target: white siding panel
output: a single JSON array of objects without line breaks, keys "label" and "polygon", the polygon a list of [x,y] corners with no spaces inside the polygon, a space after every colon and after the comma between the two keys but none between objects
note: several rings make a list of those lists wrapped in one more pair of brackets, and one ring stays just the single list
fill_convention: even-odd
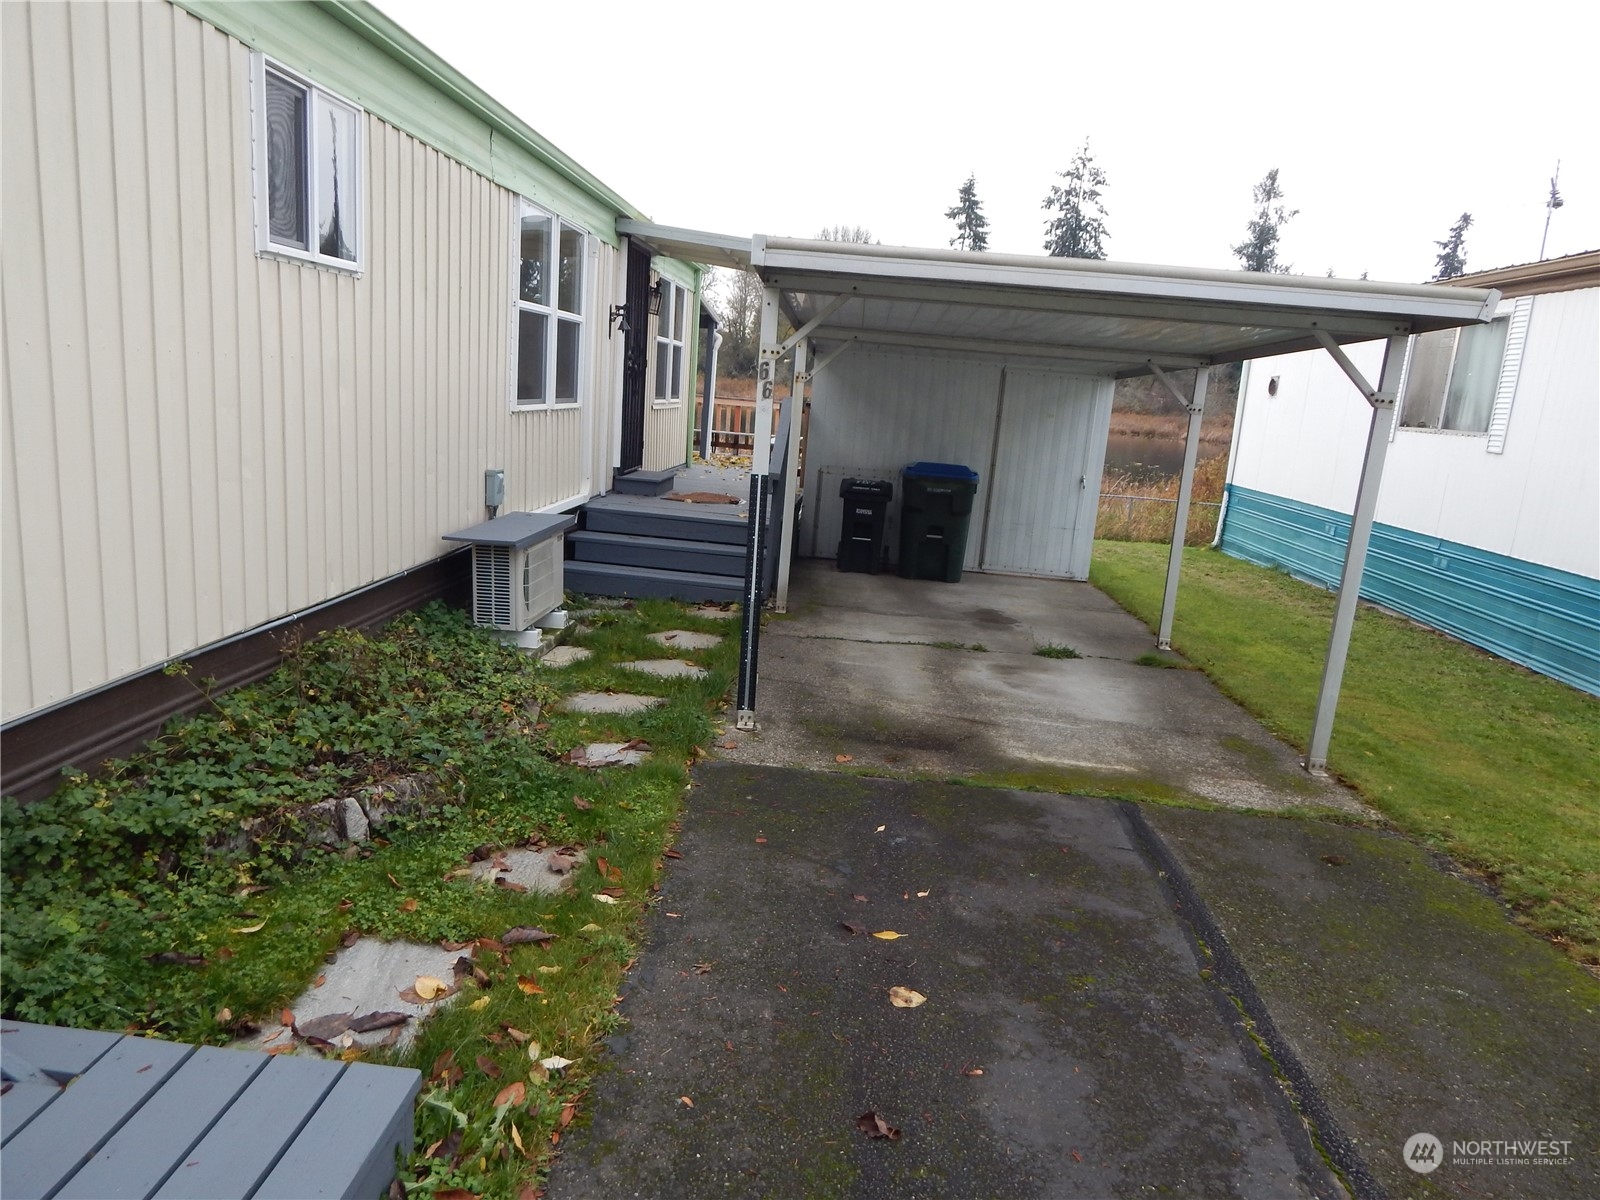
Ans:
[{"label": "white siding panel", "polygon": [[806,463],[806,498],[797,550],[806,556],[830,558],[836,553],[842,510],[838,486],[850,477],[892,479],[896,494],[885,535],[893,559],[898,554],[900,471],[914,460],[965,464],[983,476],[971,521],[965,566],[976,569],[1000,377],[1000,366],[937,354],[881,352],[854,346],[830,363],[814,379]]},{"label": "white siding panel", "polygon": [[[607,336],[605,314],[621,293],[620,254],[595,241],[585,327],[587,386],[579,409],[512,413],[507,394],[515,196],[431,148],[369,116],[364,125],[363,276],[257,256],[254,247],[247,49],[169,4],[3,4],[3,288],[5,469],[3,718],[8,720],[427,561],[451,549],[440,535],[482,519],[482,471],[506,469],[509,507],[535,509],[569,501],[609,482],[621,341]],[[681,462],[685,407],[652,440]]]},{"label": "white siding panel", "polygon": [[[1491,453],[1489,436],[1403,428],[1394,433],[1375,516],[1378,522],[1593,578],[1600,575],[1600,288],[1535,297],[1501,452]],[[1253,364],[1236,446],[1232,480],[1242,486],[1347,513],[1354,503],[1371,411],[1326,353],[1315,351],[1259,361]],[[1381,343],[1352,347],[1350,356],[1369,378],[1376,378],[1381,362]],[[1266,394],[1271,377],[1281,378],[1277,396]]]}]

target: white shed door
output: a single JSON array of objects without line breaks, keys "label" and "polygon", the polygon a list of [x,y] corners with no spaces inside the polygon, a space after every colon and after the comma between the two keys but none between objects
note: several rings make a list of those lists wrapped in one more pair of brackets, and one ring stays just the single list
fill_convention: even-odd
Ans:
[{"label": "white shed door", "polygon": [[1104,387],[1102,381],[1047,372],[1007,368],[986,530],[981,556],[981,569],[1072,578],[1086,578],[1089,564],[1105,432],[1096,418],[1097,399]]}]

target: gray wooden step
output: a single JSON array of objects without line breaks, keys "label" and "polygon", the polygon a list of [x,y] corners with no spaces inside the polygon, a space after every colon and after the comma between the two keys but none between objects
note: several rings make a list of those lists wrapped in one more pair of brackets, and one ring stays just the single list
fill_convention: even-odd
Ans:
[{"label": "gray wooden step", "polygon": [[656,471],[637,470],[624,474],[613,475],[612,491],[625,494],[651,496],[662,496],[673,490],[677,474],[677,468]]},{"label": "gray wooden step", "polygon": [[585,595],[620,596],[635,598],[666,598],[690,601],[723,601],[740,599],[743,591],[743,579],[731,576],[627,566],[616,564],[569,560],[565,563],[564,588],[569,593]]},{"label": "gray wooden step", "polygon": [[632,507],[613,507],[592,503],[584,507],[584,527],[590,531],[698,541],[745,546],[748,536],[747,521],[730,516],[726,511],[714,515],[700,515],[690,511],[688,505],[678,506],[685,511],[667,513]]},{"label": "gray wooden step", "polygon": [[578,531],[567,535],[567,542],[576,560],[594,563],[611,563],[628,566],[740,577],[745,573],[746,546],[683,539],[650,537],[594,531]]}]

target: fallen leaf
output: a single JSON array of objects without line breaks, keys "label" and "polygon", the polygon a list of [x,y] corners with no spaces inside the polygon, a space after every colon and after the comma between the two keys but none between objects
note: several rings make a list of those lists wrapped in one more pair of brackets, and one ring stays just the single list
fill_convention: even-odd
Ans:
[{"label": "fallen leaf", "polygon": [[401,911],[408,913],[416,912],[418,906],[418,901],[414,898],[408,898],[399,906]]},{"label": "fallen leaf", "polygon": [[286,1008],[281,1011],[279,1018],[281,1025],[288,1027],[293,1027],[295,1020],[292,1010]]},{"label": "fallen leaf", "polygon": [[395,1011],[381,1011],[366,1014],[352,1018],[349,1026],[352,1032],[363,1033],[375,1031],[380,1029],[404,1025],[410,1018],[408,1014]]},{"label": "fallen leaf", "polygon": [[549,975],[555,974],[560,972],[562,968],[558,965],[548,964],[542,964],[536,968],[539,973]]},{"label": "fallen leaf", "polygon": [[602,927],[595,923],[591,922],[579,929],[579,933],[594,933],[603,931]]},{"label": "fallen leaf", "polygon": [[549,1071],[558,1071],[570,1066],[575,1061],[559,1056],[551,1056],[541,1060],[538,1065]]},{"label": "fallen leaf", "polygon": [[398,890],[403,890],[402,886],[392,873],[386,873],[386,876],[390,883]]},{"label": "fallen leaf", "polygon": [[576,1110],[576,1102],[567,1102],[562,1109],[558,1121],[559,1127],[566,1128],[574,1118]]},{"label": "fallen leaf", "polygon": [[229,947],[224,946],[218,948],[216,952],[218,958],[222,960],[227,960],[231,959],[235,956],[235,952]]},{"label": "fallen leaf", "polygon": [[233,929],[233,932],[237,934],[252,934],[259,931],[264,928],[267,922],[263,920],[251,925]]},{"label": "fallen leaf", "polygon": [[494,881],[497,886],[518,893],[526,893],[530,890],[527,886],[502,877],[497,876]]},{"label": "fallen leaf", "polygon": [[595,864],[598,871],[603,877],[613,882],[622,882],[622,872],[604,857],[596,856]]},{"label": "fallen leaf", "polygon": [[478,1055],[475,1060],[478,1067],[483,1073],[494,1079],[501,1077],[502,1072],[498,1065],[490,1058],[484,1055]]},{"label": "fallen leaf", "polygon": [[927,898],[931,893],[931,889],[927,890],[919,891],[916,894],[918,898]]},{"label": "fallen leaf", "polygon": [[1348,860],[1345,856],[1334,854],[1321,856],[1321,861],[1326,864],[1332,866],[1342,866],[1347,864]]},{"label": "fallen leaf", "polygon": [[757,836],[754,840],[756,844],[763,845],[767,843],[767,838],[763,836]]},{"label": "fallen leaf", "polygon": [[875,938],[888,941],[896,940],[906,935],[890,930],[875,932],[871,935]]},{"label": "fallen leaf", "polygon": [[868,902],[868,897],[863,894],[853,894],[852,899],[858,902],[864,903]]},{"label": "fallen leaf", "polygon": [[264,1052],[268,1055],[273,1056],[294,1050],[294,1043],[285,1043],[281,1045],[271,1047]]},{"label": "fallen leaf", "polygon": [[738,748],[737,742],[728,741],[730,742],[719,743],[720,748],[727,750],[734,750]]},{"label": "fallen leaf", "polygon": [[224,1007],[217,1012],[215,1016],[215,1022],[220,1025],[225,1025],[231,1021],[233,1015],[230,1008]]},{"label": "fallen leaf", "polygon": [[875,828],[875,832],[884,832],[886,829],[886,824],[882,824]]},{"label": "fallen leaf", "polygon": [[1070,1150],[1069,1152],[1074,1161],[1080,1163],[1083,1161],[1081,1154],[1075,1150]]},{"label": "fallen leaf", "polygon": [[527,1053],[530,1060],[536,1065],[542,1054],[540,1043],[536,1041],[531,1041],[527,1046]]},{"label": "fallen leaf", "polygon": [[874,1112],[869,1111],[863,1114],[856,1119],[857,1128],[871,1138],[878,1139],[899,1140],[902,1135],[901,1130],[891,1126]]},{"label": "fallen leaf", "polygon": [[530,1035],[508,1024],[503,1023],[501,1027],[504,1029],[508,1036],[519,1045],[524,1044],[529,1040]]},{"label": "fallen leaf", "polygon": [[839,754],[835,756],[835,764],[844,764],[853,761],[853,756],[846,754]]},{"label": "fallen leaf", "polygon": [[621,887],[615,887],[600,888],[600,894],[609,896],[615,899],[619,899],[626,895],[626,889]]},{"label": "fallen leaf", "polygon": [[361,931],[355,927],[347,930],[341,939],[341,946],[344,948],[349,948],[356,944],[361,938]]},{"label": "fallen leaf", "polygon": [[472,1002],[467,1006],[469,1010],[476,1011],[481,1011],[490,1003],[491,997],[486,995]]},{"label": "fallen leaf", "polygon": [[522,1140],[520,1133],[515,1123],[512,1123],[511,1130],[512,1140],[518,1151],[527,1156],[527,1152]]},{"label": "fallen leaf", "polygon": [[430,1001],[436,999],[449,992],[449,985],[442,980],[428,976],[418,976],[413,986],[414,991],[425,1001]]},{"label": "fallen leaf", "polygon": [[845,929],[853,935],[863,935],[867,933],[865,926],[857,922],[843,921],[839,921],[840,926]]},{"label": "fallen leaf", "polygon": [[593,900],[605,904],[617,904],[616,898],[600,893],[591,895]]},{"label": "fallen leaf", "polygon": [[671,859],[682,859],[683,855],[675,849],[668,848],[663,852],[665,857]]},{"label": "fallen leaf", "polygon": [[679,1096],[679,1102],[680,1104],[689,1108],[694,1108],[694,1101],[687,1095]]},{"label": "fallen leaf", "polygon": [[529,995],[534,995],[541,994],[544,989],[530,978],[526,976],[519,976],[517,979],[517,984],[520,990]]},{"label": "fallen leaf", "polygon": [[982,1076],[986,1072],[981,1068],[974,1067],[963,1069],[963,1074],[970,1077]]},{"label": "fallen leaf", "polygon": [[478,1200],[478,1194],[463,1188],[449,1188],[434,1192],[435,1200]]},{"label": "fallen leaf", "polygon": [[532,1183],[523,1183],[518,1192],[516,1200],[543,1200],[545,1193],[544,1189],[536,1188]]},{"label": "fallen leaf", "polygon": [[590,811],[593,807],[592,802],[575,795],[572,799],[573,805],[581,811]]},{"label": "fallen leaf", "polygon": [[705,961],[695,963],[692,969],[694,974],[703,975],[709,973],[713,967],[713,962]]},{"label": "fallen leaf", "polygon": [[888,992],[890,1003],[894,1006],[900,1008],[915,1008],[926,1002],[926,997],[917,991],[901,986],[892,986]]},{"label": "fallen leaf", "polygon": [[321,1016],[296,1023],[294,1027],[295,1034],[303,1038],[330,1041],[350,1028],[353,1016],[351,1012],[340,1012]]},{"label": "fallen leaf", "polygon": [[325,984],[326,980],[325,974],[319,974],[313,981],[313,988],[320,988]]},{"label": "fallen leaf", "polygon": [[552,940],[554,936],[538,928],[520,926],[508,930],[499,940],[503,946],[509,946],[525,944],[539,944]]}]

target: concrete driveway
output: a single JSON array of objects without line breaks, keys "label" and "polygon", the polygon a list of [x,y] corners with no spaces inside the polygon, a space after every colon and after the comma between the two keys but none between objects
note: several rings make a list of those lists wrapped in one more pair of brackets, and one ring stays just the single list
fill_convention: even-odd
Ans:
[{"label": "concrete driveway", "polygon": [[[955,584],[840,572],[828,561],[796,562],[789,614],[768,620],[762,638],[757,710],[761,733],[735,737],[736,749],[722,752],[735,761],[835,768],[840,755],[857,767],[945,778],[969,778],[1063,792],[1112,791],[1172,799],[1194,798],[1231,806],[1270,809],[1317,806],[1358,813],[1366,809],[1347,788],[1305,774],[1292,750],[1224,696],[1198,671],[1139,664],[1154,651],[1154,639],[1145,626],[1087,583],[971,573]],[[1040,657],[1036,649],[1067,646],[1081,658]]]}]

